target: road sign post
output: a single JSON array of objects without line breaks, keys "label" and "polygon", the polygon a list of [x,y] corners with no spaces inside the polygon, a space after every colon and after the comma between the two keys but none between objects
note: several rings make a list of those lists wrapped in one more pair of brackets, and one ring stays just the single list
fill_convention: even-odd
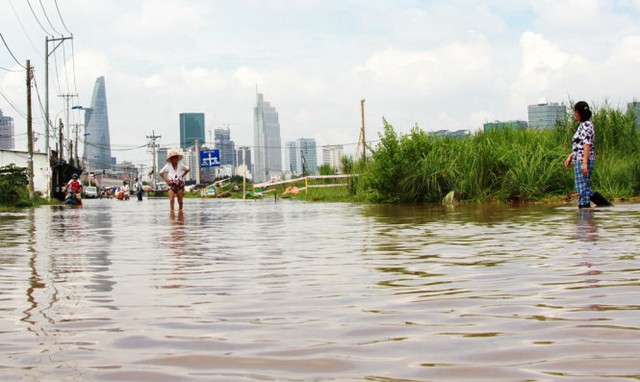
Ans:
[{"label": "road sign post", "polygon": [[218,149],[213,149],[209,150],[200,150],[200,168],[220,167],[220,153]]}]

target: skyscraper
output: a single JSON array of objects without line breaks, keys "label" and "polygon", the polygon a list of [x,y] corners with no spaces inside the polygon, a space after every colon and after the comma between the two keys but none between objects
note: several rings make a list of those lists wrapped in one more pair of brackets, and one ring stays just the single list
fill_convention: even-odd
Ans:
[{"label": "skyscraper", "polygon": [[196,139],[202,146],[205,142],[205,122],[204,113],[182,113],[179,115],[180,123],[180,146],[183,150],[196,145]]},{"label": "skyscraper", "polygon": [[288,167],[287,170],[292,172],[290,173],[295,176],[300,175],[316,174],[318,170],[317,167],[317,156],[316,143],[314,139],[300,138],[298,140],[286,143],[286,162]]},{"label": "skyscraper", "polygon": [[553,103],[543,103],[545,104],[529,105],[528,108],[528,112],[529,128],[534,129],[550,128],[555,126],[559,122],[563,121],[565,118],[566,109],[563,104]]},{"label": "skyscraper", "polygon": [[252,173],[253,173],[253,169],[251,155],[251,151],[249,147],[247,146],[240,146],[237,150],[237,158],[236,160],[237,166],[242,166],[243,164],[246,166],[246,170]]},{"label": "skyscraper", "polygon": [[295,141],[289,141],[285,143],[285,172],[289,172],[291,176],[301,174],[301,170],[299,170],[297,150],[297,146]]},{"label": "skyscraper", "polygon": [[104,75],[96,78],[90,108],[84,108],[85,114],[85,138],[83,159],[86,165],[90,166],[90,170],[110,169],[112,162],[110,144],[110,137],[105,81]]},{"label": "skyscraper", "polygon": [[13,150],[15,147],[15,140],[14,123],[12,117],[4,116],[2,111],[0,108],[0,149]]},{"label": "skyscraper", "polygon": [[227,127],[223,127],[214,129],[214,142],[215,148],[219,149],[220,157],[220,165],[230,165],[234,167],[237,166],[235,154],[234,143],[230,137],[230,129]]},{"label": "skyscraper", "polygon": [[317,152],[316,143],[315,139],[307,138],[301,138],[296,141],[297,149],[297,153],[300,159],[299,161],[299,169],[301,174],[317,174],[318,170],[317,161]]},{"label": "skyscraper", "polygon": [[282,171],[282,154],[278,114],[275,108],[263,100],[263,95],[257,92],[257,102],[254,108],[254,181],[259,182],[270,180],[272,176],[279,176]]}]

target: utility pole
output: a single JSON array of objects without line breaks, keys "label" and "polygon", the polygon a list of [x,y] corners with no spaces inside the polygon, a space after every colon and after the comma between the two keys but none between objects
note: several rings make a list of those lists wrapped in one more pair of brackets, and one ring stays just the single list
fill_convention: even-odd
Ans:
[{"label": "utility pole", "polygon": [[[49,103],[49,57],[65,40],[72,39],[72,37],[65,37],[63,36],[58,38],[54,37],[45,37],[45,149],[47,154],[48,166],[50,166],[50,160],[51,156],[49,140],[50,136],[49,128],[53,126],[50,120]],[[49,52],[49,43],[51,42],[55,44],[52,50]],[[49,184],[48,188],[51,192],[51,184]]]},{"label": "utility pole", "polygon": [[72,157],[71,159],[73,153],[71,149],[71,137],[69,119],[69,113],[70,109],[69,102],[71,98],[77,97],[77,94],[70,94],[62,94],[57,96],[64,98],[66,102],[66,106],[65,111],[66,117],[65,124],[66,128],[65,133],[66,143],[65,147],[67,154],[69,158],[68,163],[72,164]]},{"label": "utility pole", "polygon": [[78,154],[78,138],[80,127],[84,127],[84,124],[76,124],[78,123],[74,124],[75,136],[75,142],[74,146],[75,152],[75,163],[71,163],[76,167],[79,167],[80,163],[80,160]]},{"label": "utility pole", "polygon": [[358,144],[356,152],[356,160],[360,154],[360,149],[362,146],[362,152],[361,156],[364,161],[366,162],[366,146],[365,133],[364,110],[364,105],[365,99],[361,99],[361,119],[362,123],[361,125],[359,137]]},{"label": "utility pole", "polygon": [[63,142],[64,142],[63,129],[64,126],[61,117],[59,120],[59,152],[58,156],[60,162],[61,160],[62,162],[64,149]]},{"label": "utility pole", "polygon": [[156,191],[157,163],[156,156],[156,150],[158,146],[156,143],[156,140],[161,138],[161,136],[160,135],[156,136],[155,134],[155,130],[152,130],[152,134],[151,136],[147,135],[146,137],[151,140],[148,147],[152,149],[153,156],[152,171],[152,187],[153,191]]},{"label": "utility pole", "polygon": [[32,77],[33,75],[30,60],[26,60],[26,67],[27,101],[27,128],[28,150],[28,180],[29,184],[28,185],[29,199],[32,200],[34,195],[34,177],[33,154],[33,135],[32,116],[31,93],[31,89]]},{"label": "utility pole", "polygon": [[197,138],[195,141],[195,152],[196,172],[196,184],[200,186],[200,170],[201,172],[200,165],[200,148],[199,141]]},{"label": "utility pole", "polygon": [[[45,37],[45,149],[47,156],[47,165],[49,169],[49,179],[47,187],[48,193],[48,198],[53,196],[52,182],[53,180],[53,173],[51,169],[51,153],[49,140],[50,138],[50,129],[53,125],[50,119],[49,102],[49,57],[65,40],[72,39],[72,37],[66,37],[63,36],[59,37]],[[54,43],[53,49],[49,50],[49,44],[50,42]],[[62,159],[61,155],[59,158]]]}]

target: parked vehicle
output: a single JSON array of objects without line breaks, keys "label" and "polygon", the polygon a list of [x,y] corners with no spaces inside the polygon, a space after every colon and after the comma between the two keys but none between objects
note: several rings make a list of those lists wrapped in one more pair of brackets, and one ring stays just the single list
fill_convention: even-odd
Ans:
[{"label": "parked vehicle", "polygon": [[84,192],[85,198],[98,198],[99,195],[98,194],[97,187],[93,186],[88,186],[84,188]]}]

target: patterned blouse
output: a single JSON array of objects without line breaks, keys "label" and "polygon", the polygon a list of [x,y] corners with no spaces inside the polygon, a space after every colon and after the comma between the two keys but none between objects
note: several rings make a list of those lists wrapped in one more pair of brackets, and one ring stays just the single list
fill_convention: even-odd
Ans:
[{"label": "patterned blouse", "polygon": [[573,137],[573,149],[574,161],[580,161],[583,159],[584,151],[584,146],[588,144],[590,145],[590,155],[589,159],[595,160],[595,129],[593,123],[590,121],[585,121],[580,124],[576,132]]}]

